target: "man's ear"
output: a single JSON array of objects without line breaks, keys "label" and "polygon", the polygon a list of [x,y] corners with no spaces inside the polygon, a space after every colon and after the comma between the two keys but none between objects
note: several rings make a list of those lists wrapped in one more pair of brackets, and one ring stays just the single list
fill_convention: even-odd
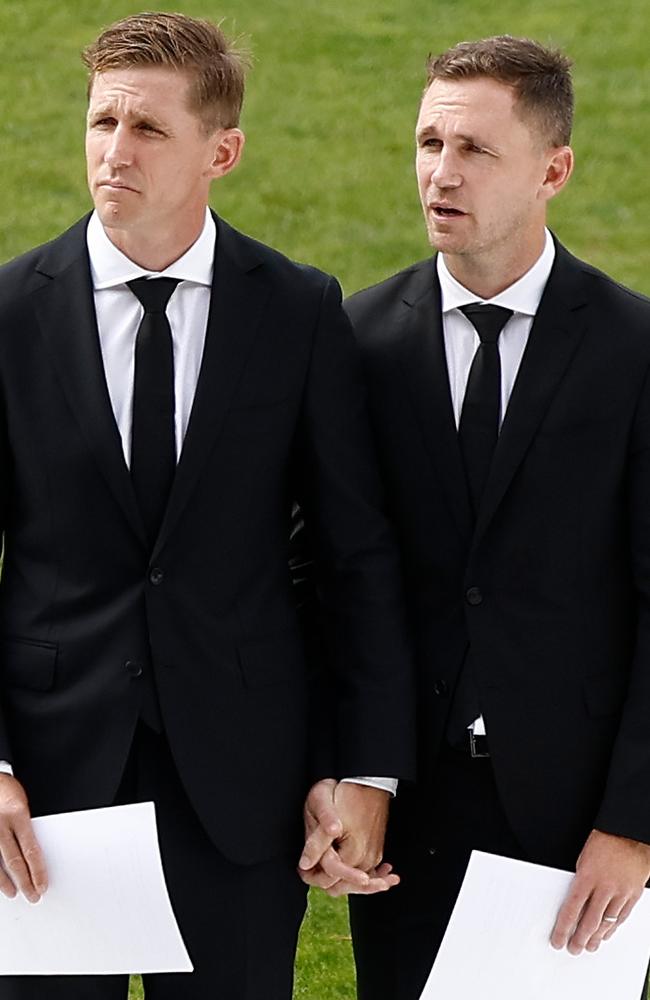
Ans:
[{"label": "man's ear", "polygon": [[554,148],[551,152],[541,189],[541,195],[545,200],[549,200],[560,192],[567,183],[573,171],[574,163],[574,157],[572,149],[568,146]]},{"label": "man's ear", "polygon": [[245,134],[238,128],[219,129],[215,134],[214,156],[209,168],[210,175],[212,179],[224,176],[232,171],[239,164],[245,141]]}]

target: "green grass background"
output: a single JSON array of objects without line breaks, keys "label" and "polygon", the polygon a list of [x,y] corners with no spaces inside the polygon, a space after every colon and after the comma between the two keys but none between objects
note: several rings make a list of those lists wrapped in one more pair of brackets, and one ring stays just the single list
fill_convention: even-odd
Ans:
[{"label": "green grass background", "polygon": [[[530,35],[563,48],[574,58],[578,110],[574,142],[578,166],[568,190],[551,206],[551,223],[562,240],[573,250],[634,287],[650,293],[650,138],[650,8],[644,0],[585,0],[579,5],[560,0],[428,0],[222,0],[218,2],[159,2],[159,8],[225,20],[227,31],[248,37],[254,56],[243,123],[248,139],[242,166],[214,188],[213,204],[232,224],[296,257],[338,274],[348,294],[428,254],[413,175],[413,130],[426,55],[461,39],[505,32]],[[89,207],[82,162],[86,79],[77,53],[105,24],[142,8],[137,3],[113,0],[0,0],[0,260],[5,260],[64,229]],[[321,896],[312,900],[301,943],[295,996],[301,1000],[353,1000],[353,977],[344,907]],[[142,996],[134,982],[132,997]]]}]

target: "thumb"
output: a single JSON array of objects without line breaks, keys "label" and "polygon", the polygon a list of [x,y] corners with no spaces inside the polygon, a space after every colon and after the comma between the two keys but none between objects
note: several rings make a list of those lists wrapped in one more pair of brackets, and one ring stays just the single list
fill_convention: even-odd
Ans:
[{"label": "thumb", "polygon": [[325,852],[343,832],[343,826],[334,803],[333,794],[337,783],[332,779],[324,779],[313,786],[309,793],[306,804],[306,813],[312,821],[313,828],[306,839],[302,854],[299,863],[299,868],[304,870],[314,867],[320,860]]}]

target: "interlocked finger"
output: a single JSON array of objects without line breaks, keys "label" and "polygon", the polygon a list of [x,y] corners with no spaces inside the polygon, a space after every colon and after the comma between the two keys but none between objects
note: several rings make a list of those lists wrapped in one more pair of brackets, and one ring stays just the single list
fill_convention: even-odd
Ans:
[{"label": "interlocked finger", "polygon": [[302,869],[298,869],[298,873],[303,882],[308,885],[328,891],[340,880],[331,876],[324,872],[320,866],[315,866],[314,868],[306,870]]},{"label": "interlocked finger", "polygon": [[384,892],[400,883],[399,876],[392,873],[392,865],[383,863],[376,868],[368,871],[369,879],[368,883],[363,889],[342,879],[326,891],[331,897],[337,897],[346,894],[358,894],[369,895]]},{"label": "interlocked finger", "polygon": [[320,866],[325,873],[336,880],[341,880],[349,883],[361,891],[365,890],[368,884],[369,878],[365,871],[361,869],[345,863],[340,857],[336,850],[329,848],[323,855],[320,862]]}]

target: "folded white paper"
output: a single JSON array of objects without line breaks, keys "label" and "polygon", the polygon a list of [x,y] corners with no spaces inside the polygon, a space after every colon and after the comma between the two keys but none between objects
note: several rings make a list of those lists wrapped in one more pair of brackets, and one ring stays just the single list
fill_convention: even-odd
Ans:
[{"label": "folded white paper", "polygon": [[30,905],[21,895],[12,900],[0,895],[0,975],[109,974],[193,971],[175,919],[166,888],[158,844],[154,806],[151,802],[37,818],[33,821],[35,833],[46,858],[50,887],[39,903]]},{"label": "folded white paper", "polygon": [[583,952],[579,957],[552,948],[549,939],[557,914],[574,876],[570,873],[474,851],[443,941],[421,1000],[464,1000],[474,996],[487,1000],[639,1000],[650,956],[650,890],[646,890],[627,921],[594,953]]}]

